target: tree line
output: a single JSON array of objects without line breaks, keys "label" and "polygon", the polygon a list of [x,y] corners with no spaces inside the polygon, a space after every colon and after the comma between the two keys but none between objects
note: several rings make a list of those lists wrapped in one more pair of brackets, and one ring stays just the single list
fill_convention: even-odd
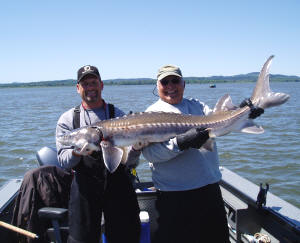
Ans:
[{"label": "tree line", "polygon": [[[223,83],[236,82],[256,82],[259,74],[258,72],[252,72],[254,73],[245,74],[230,76],[222,76],[200,77],[183,77],[187,84],[206,84],[204,83],[211,84]],[[67,86],[74,86],[78,82],[74,79],[68,79],[66,80],[40,81],[36,82],[22,83],[12,83],[0,84],[0,88],[17,87],[44,87]],[[155,84],[157,80],[149,78],[135,78],[131,79],[118,79],[102,80],[107,85],[140,85]],[[276,74],[274,75],[270,74],[270,80],[273,82],[300,82],[300,77],[296,76],[292,76]]]}]

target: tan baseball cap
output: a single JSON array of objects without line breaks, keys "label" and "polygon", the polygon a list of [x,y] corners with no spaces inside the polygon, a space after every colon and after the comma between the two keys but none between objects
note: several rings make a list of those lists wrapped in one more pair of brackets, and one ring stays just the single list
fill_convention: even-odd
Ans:
[{"label": "tan baseball cap", "polygon": [[159,81],[168,76],[172,75],[177,76],[181,78],[182,78],[182,73],[179,67],[172,65],[168,64],[170,65],[165,65],[161,67],[158,71],[157,77],[157,81]]}]

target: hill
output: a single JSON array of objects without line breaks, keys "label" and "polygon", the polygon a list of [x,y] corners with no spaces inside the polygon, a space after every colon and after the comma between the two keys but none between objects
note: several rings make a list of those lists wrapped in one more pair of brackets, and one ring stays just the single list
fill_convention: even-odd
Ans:
[{"label": "hill", "polygon": [[[184,77],[186,83],[214,83],[237,82],[254,82],[257,80],[259,73],[257,72],[251,72],[253,73],[235,75],[231,76],[221,76],[199,77]],[[76,84],[76,80],[72,79],[65,80],[43,81],[36,82],[22,83],[14,83],[0,84],[0,88],[15,87],[40,87],[63,86],[73,86]],[[136,85],[151,84],[155,84],[156,80],[149,78],[134,78],[132,79],[111,79],[102,81],[107,85]],[[292,76],[276,74],[271,74],[270,78],[272,82],[300,82],[300,77],[296,76]]]}]

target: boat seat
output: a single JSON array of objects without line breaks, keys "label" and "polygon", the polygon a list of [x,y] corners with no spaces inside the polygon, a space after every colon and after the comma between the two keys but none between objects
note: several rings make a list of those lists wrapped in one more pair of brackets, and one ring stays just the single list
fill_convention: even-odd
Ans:
[{"label": "boat seat", "polygon": [[[66,242],[67,240],[69,229],[67,225],[68,211],[67,209],[61,208],[44,207],[44,208],[39,209],[38,214],[40,218],[51,220],[53,227],[47,230],[47,234],[51,242]],[[150,233],[152,236],[157,227],[157,221],[158,215],[155,209],[155,203],[157,196],[157,192],[154,190],[150,190],[147,188],[153,188],[153,182],[141,182],[139,183],[134,183],[135,189],[137,189],[137,195],[139,206],[141,211],[147,211],[150,217]],[[57,158],[57,154],[56,149],[49,147],[42,147],[36,154],[37,159],[40,166],[49,165],[53,165],[62,168],[59,164]],[[102,222],[102,227],[104,227],[104,220]]]},{"label": "boat seat", "polygon": [[57,157],[57,151],[56,149],[51,147],[45,147],[47,146],[43,147],[39,150],[37,151],[36,156],[37,159],[40,166],[47,165],[52,165],[57,166],[61,168],[63,167],[59,164]]},{"label": "boat seat", "polygon": [[47,233],[51,241],[55,240],[55,242],[60,243],[65,242],[67,241],[68,231],[68,227],[62,227],[60,226],[60,222],[66,221],[68,213],[68,210],[63,208],[47,207],[45,207],[38,210],[38,214],[40,218],[46,219],[50,219],[52,223],[53,228],[48,228]]},{"label": "boat seat", "polygon": [[[59,242],[57,243],[67,242],[68,232],[69,232],[67,224],[68,213],[68,209],[64,208],[49,207],[45,207],[38,210],[38,216],[41,218],[51,220],[53,227],[47,230],[47,234],[51,242]],[[36,157],[38,162],[40,166],[50,165],[52,166],[56,166],[63,169],[59,163],[57,157],[57,150],[54,148],[45,146],[40,149],[36,152]]]}]

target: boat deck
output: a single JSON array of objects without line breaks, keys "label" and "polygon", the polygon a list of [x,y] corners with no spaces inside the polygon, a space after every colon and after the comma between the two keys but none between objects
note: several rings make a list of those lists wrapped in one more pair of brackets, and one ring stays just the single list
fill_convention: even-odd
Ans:
[{"label": "boat deck", "polygon": [[[300,209],[294,206],[269,192],[267,193],[266,204],[259,208],[256,202],[260,187],[224,167],[220,167],[222,174],[221,189],[228,218],[230,232],[231,242],[250,242],[255,233],[261,233],[269,236],[272,243],[281,242],[300,242]],[[6,222],[10,223],[12,215],[14,203],[14,199],[22,182],[22,179],[15,179],[10,181],[0,189],[0,220]],[[139,204],[141,211],[148,211],[150,218],[150,230],[152,234],[156,226],[155,221],[158,215],[154,208],[156,197],[156,191],[143,191],[144,189],[152,186],[151,182],[138,184],[138,192],[137,192]],[[0,239],[11,239],[7,242],[15,243],[16,233],[0,227]]]}]

